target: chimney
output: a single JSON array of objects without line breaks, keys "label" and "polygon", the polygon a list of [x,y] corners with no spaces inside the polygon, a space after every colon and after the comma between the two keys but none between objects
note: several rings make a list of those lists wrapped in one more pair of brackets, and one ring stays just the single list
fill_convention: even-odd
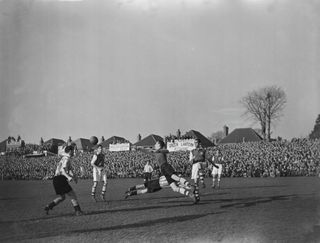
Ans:
[{"label": "chimney", "polygon": [[228,136],[229,129],[227,125],[224,125],[223,129],[224,133],[224,137]]}]

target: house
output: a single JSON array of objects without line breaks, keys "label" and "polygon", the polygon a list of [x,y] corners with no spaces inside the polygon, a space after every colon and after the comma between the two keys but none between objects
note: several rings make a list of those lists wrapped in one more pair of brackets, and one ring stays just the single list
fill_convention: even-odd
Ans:
[{"label": "house", "polygon": [[89,139],[83,138],[79,138],[77,139],[71,142],[73,143],[71,144],[75,144],[76,145],[76,149],[79,151],[85,152],[90,151],[91,151],[94,146],[95,145],[91,144]]},{"label": "house", "polygon": [[1,142],[0,143],[0,153],[5,153],[6,151],[6,149],[7,139]]},{"label": "house", "polygon": [[65,143],[65,141],[61,139],[53,138],[50,139],[45,142],[44,142],[43,146],[47,148],[49,152],[51,152],[57,154],[58,154],[58,147],[64,145]]},{"label": "house", "polygon": [[191,130],[187,132],[183,137],[196,139],[200,139],[201,145],[204,147],[213,147],[214,145],[214,143],[212,142],[202,134],[199,131]]},{"label": "house", "polygon": [[236,128],[238,129],[234,129],[229,135],[224,138],[219,142],[220,144],[227,143],[233,143],[252,142],[256,142],[264,140],[262,138],[254,129],[250,128]]},{"label": "house", "polygon": [[153,134],[152,134],[148,136],[139,141],[134,144],[135,147],[146,148],[154,148],[154,146],[156,143],[156,142],[160,140],[163,141],[163,138],[161,136]]},{"label": "house", "polygon": [[107,148],[108,149],[110,144],[125,143],[129,143],[131,144],[128,140],[122,137],[114,136],[111,137],[100,143],[100,146],[101,144],[103,148]]}]

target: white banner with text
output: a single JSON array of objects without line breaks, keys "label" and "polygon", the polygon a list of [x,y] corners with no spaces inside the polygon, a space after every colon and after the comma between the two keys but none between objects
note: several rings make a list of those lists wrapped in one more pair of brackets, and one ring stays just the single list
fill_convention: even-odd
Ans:
[{"label": "white banner with text", "polygon": [[186,139],[182,140],[176,140],[172,142],[167,142],[167,148],[170,152],[179,151],[184,151],[191,150],[195,148],[195,140],[193,139]]},{"label": "white banner with text", "polygon": [[109,151],[130,151],[130,143],[119,143],[115,144],[110,144],[109,147]]}]

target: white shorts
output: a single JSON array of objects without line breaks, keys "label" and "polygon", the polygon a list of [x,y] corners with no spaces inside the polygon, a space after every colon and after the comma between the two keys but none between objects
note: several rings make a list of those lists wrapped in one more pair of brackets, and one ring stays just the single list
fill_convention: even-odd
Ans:
[{"label": "white shorts", "polygon": [[201,168],[201,163],[199,162],[195,163],[192,165],[192,168],[191,179],[194,180],[199,178],[199,171]]},{"label": "white shorts", "polygon": [[221,176],[222,172],[222,164],[214,164],[219,167],[217,168],[214,166],[212,166],[212,176],[219,175],[217,176]]},{"label": "white shorts", "polygon": [[101,181],[101,180],[105,182],[107,181],[107,177],[106,170],[103,168],[100,169],[96,167],[93,167],[93,181]]},{"label": "white shorts", "polygon": [[167,180],[165,176],[161,176],[160,178],[159,176],[159,183],[161,188],[170,187]]}]

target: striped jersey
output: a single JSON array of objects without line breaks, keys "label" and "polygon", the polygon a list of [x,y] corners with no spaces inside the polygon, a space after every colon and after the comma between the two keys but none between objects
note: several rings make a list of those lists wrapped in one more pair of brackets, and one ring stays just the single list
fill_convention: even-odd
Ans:
[{"label": "striped jersey", "polygon": [[71,165],[70,158],[69,154],[65,154],[59,162],[56,169],[55,174],[55,176],[61,175],[65,175],[63,173],[63,169],[67,172],[65,173],[70,173],[68,172],[72,169]]}]

